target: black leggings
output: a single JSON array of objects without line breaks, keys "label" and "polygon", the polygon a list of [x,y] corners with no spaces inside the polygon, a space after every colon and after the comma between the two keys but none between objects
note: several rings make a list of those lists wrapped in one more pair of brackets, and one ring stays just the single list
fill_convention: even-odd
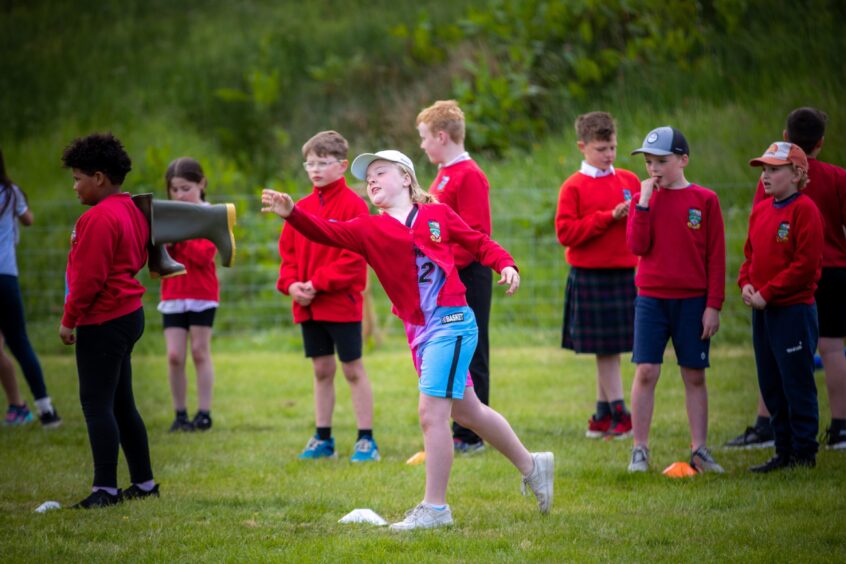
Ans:
[{"label": "black leggings", "polygon": [[117,488],[117,467],[119,446],[123,448],[127,462],[132,483],[141,483],[153,479],[145,424],[136,408],[132,391],[131,370],[131,352],[144,330],[144,310],[140,308],[134,312],[99,325],[86,325],[77,328],[76,358],[78,371],[80,400],[87,426],[94,462],[94,486]]},{"label": "black leggings", "polygon": [[27,335],[24,311],[18,277],[10,275],[0,275],[0,329],[10,350],[19,363],[24,376],[35,400],[41,399],[48,396],[40,364]]}]

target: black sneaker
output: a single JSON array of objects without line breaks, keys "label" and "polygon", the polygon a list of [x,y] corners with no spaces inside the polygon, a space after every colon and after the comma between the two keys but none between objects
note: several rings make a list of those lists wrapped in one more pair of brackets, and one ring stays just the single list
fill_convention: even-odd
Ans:
[{"label": "black sneaker", "polygon": [[842,450],[846,450],[846,428],[832,425],[826,429],[821,442],[827,449]]},{"label": "black sneaker", "polygon": [[174,420],[168,432],[192,432],[195,430],[194,425],[186,416],[177,416]]},{"label": "black sneaker", "polygon": [[103,490],[97,490],[93,492],[86,498],[71,507],[77,509],[88,509],[105,507],[118,504],[124,500],[121,492],[119,489],[117,495],[112,495]]},{"label": "black sneaker", "polygon": [[747,427],[745,431],[740,435],[722,445],[727,448],[751,449],[756,448],[768,448],[774,446],[774,436],[771,429],[767,429],[759,427]]},{"label": "black sneaker", "polygon": [[137,485],[133,484],[123,492],[123,496],[124,500],[128,500],[141,499],[149,497],[159,497],[159,484],[155,484],[151,490],[147,491],[140,488]]},{"label": "black sneaker", "polygon": [[212,419],[210,413],[202,412],[198,411],[194,418],[192,422],[193,427],[197,430],[202,431],[206,431],[212,427]]},{"label": "black sneaker", "polygon": [[750,467],[748,471],[755,473],[768,473],[779,470],[788,468],[792,466],[793,459],[790,457],[777,454],[766,462],[762,464]]},{"label": "black sneaker", "polygon": [[62,423],[62,419],[61,419],[54,407],[52,411],[39,414],[39,419],[43,428],[47,429],[59,427]]}]

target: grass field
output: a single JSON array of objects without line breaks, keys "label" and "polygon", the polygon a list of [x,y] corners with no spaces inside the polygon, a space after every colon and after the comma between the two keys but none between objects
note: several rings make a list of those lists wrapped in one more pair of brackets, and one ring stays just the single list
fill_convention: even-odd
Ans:
[{"label": "grass field", "polygon": [[[340,459],[310,464],[295,459],[313,429],[310,366],[297,352],[227,352],[240,347],[224,342],[215,358],[217,372],[213,430],[202,434],[167,434],[171,413],[164,360],[160,355],[138,355],[134,362],[136,399],[148,427],[155,474],[162,487],[162,498],[93,511],[60,510],[37,515],[33,510],[46,499],[69,505],[86,495],[92,472],[88,441],[79,403],[72,354],[42,357],[50,390],[66,424],[49,433],[36,426],[1,429],[0,444],[6,462],[0,468],[0,561],[132,561],[402,561],[510,562],[519,561],[650,561],[837,562],[846,559],[843,525],[846,520],[846,453],[821,451],[816,469],[753,477],[745,468],[770,456],[768,451],[714,452],[728,473],[675,481],[663,477],[659,471],[675,460],[686,460],[689,440],[678,371],[669,351],[667,371],[660,383],[652,435],[653,471],[645,475],[626,474],[630,441],[590,441],[582,435],[594,402],[593,360],[551,347],[522,348],[499,336],[493,344],[492,402],[508,419],[530,450],[552,450],[556,457],[555,503],[549,516],[538,515],[534,499],[520,497],[518,472],[495,451],[455,459],[448,497],[457,525],[451,529],[399,535],[370,525],[343,525],[337,521],[354,508],[368,507],[393,522],[422,498],[424,469],[404,463],[423,443],[417,424],[415,377],[406,351],[394,344],[365,356],[376,397],[376,434],[383,456],[382,462],[358,467],[347,462],[356,436],[347,386],[339,381],[334,431]],[[716,343],[710,378],[711,445],[719,445],[751,423],[756,395],[752,351]],[[822,425],[828,422],[828,405],[822,378],[818,372]],[[122,457],[118,479],[125,488],[129,477]],[[630,387],[633,368],[624,363],[625,387]]]}]

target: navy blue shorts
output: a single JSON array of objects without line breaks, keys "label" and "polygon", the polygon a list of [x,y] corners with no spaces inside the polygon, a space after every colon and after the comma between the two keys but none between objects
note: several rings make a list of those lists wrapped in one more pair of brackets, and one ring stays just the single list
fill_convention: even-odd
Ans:
[{"label": "navy blue shorts", "polygon": [[213,324],[217,308],[214,307],[200,312],[187,311],[182,313],[168,314],[163,314],[163,328],[182,328],[188,331],[190,326],[194,326],[213,327]]},{"label": "navy blue shorts", "polygon": [[361,358],[363,346],[362,322],[330,322],[309,320],[302,323],[301,328],[303,337],[305,356],[311,358],[330,355],[334,355],[337,347],[339,361],[344,362],[351,362]]},{"label": "navy blue shorts", "polygon": [[680,299],[665,299],[637,296],[635,304],[634,344],[632,362],[639,364],[662,364],[664,352],[668,340],[672,339],[679,366],[689,368],[700,369],[709,367],[709,357],[710,339],[702,340],[701,336],[703,331],[702,318],[706,305],[706,296]]}]

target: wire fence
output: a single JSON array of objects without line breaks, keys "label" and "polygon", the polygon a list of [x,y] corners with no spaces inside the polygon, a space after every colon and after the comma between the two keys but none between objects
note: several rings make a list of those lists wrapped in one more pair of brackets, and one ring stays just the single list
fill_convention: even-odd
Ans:
[{"label": "wire fence", "polygon": [[[563,250],[555,235],[554,220],[557,190],[517,188],[498,190],[491,194],[494,236],[515,258],[521,270],[522,286],[516,296],[506,299],[502,290],[495,287],[491,319],[492,332],[525,342],[558,343],[561,326],[564,290],[569,268],[564,259]],[[215,333],[220,336],[254,336],[266,332],[290,334],[297,340],[299,335],[292,322],[290,298],[282,295],[275,288],[279,265],[277,245],[281,222],[277,217],[260,214],[257,196],[250,194],[227,195],[226,201],[235,203],[238,212],[236,261],[233,268],[217,268],[221,286],[221,303],[215,322]],[[53,337],[61,317],[65,290],[64,281],[69,238],[74,222],[86,209],[64,200],[30,200],[30,206],[36,214],[37,224],[22,230],[18,253],[20,279],[30,333],[36,338],[48,335]],[[733,291],[746,233],[749,205],[724,205],[728,262],[726,283],[727,301],[723,316],[724,339],[748,339],[748,314]],[[379,330],[386,336],[403,334],[400,323],[390,314],[390,305],[372,271],[370,277],[371,297]],[[161,330],[161,319],[155,308],[159,300],[159,282],[151,279],[145,269],[138,277],[148,290],[144,298],[148,332]],[[724,193],[741,188],[749,191],[748,182],[712,186],[724,201],[737,201],[737,197],[724,198]]]}]

